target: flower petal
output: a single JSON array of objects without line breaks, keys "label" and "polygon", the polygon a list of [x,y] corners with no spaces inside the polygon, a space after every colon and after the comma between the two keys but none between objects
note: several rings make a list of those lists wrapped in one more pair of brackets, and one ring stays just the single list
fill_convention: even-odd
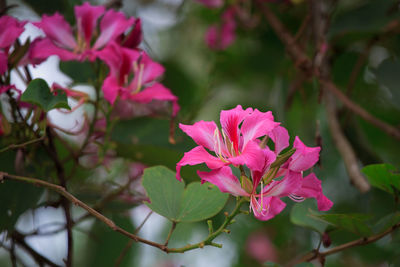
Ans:
[{"label": "flower petal", "polygon": [[179,128],[194,140],[197,144],[206,148],[212,151],[214,151],[214,134],[217,127],[214,121],[205,121],[201,120],[203,121],[199,121],[192,125],[189,125],[179,124]]},{"label": "flower petal", "polygon": [[329,210],[332,206],[334,203],[330,200],[324,195],[323,194],[322,190],[321,181],[316,177],[314,173],[311,173],[302,180],[302,185],[294,194],[301,197],[308,198],[314,198],[317,200],[318,208],[321,211],[325,211]]},{"label": "flower petal", "polygon": [[51,16],[43,15],[40,22],[33,23],[34,25],[44,31],[47,37],[58,46],[69,50],[73,50],[77,45],[74,37],[73,37],[71,28],[69,24],[65,20],[63,16],[58,13]]},{"label": "flower petal", "polygon": [[36,40],[32,43],[29,57],[30,57],[33,62],[37,63],[48,58],[49,56],[53,55],[57,55],[60,59],[64,61],[73,60],[77,60],[79,59],[79,55],[75,54],[74,53],[70,51],[55,45],[50,39],[46,38],[41,40]]},{"label": "flower petal", "polygon": [[303,144],[300,139],[296,136],[295,139],[293,146],[296,150],[294,154],[291,156],[289,164],[289,169],[297,172],[306,170],[310,168],[318,161],[319,157],[320,147],[308,147]]},{"label": "flower petal", "polygon": [[93,35],[94,30],[97,25],[97,21],[101,15],[105,12],[105,6],[93,6],[86,2],[80,6],[75,6],[75,14],[77,21],[78,35],[85,40],[87,50],[90,47],[90,43]]},{"label": "flower petal", "polygon": [[244,119],[241,129],[241,132],[243,136],[243,146],[245,146],[249,141],[268,134],[276,127],[280,124],[275,122],[271,111],[265,112],[260,112],[259,110],[255,109],[251,114]]},{"label": "flower petal", "polygon": [[249,194],[242,188],[240,183],[237,177],[233,175],[231,168],[227,166],[208,172],[197,171],[198,176],[199,175],[203,182],[207,181],[215,185],[219,188],[221,192],[228,193],[237,196],[249,196]]},{"label": "flower petal", "polygon": [[277,197],[265,197],[261,198],[258,198],[257,202],[256,207],[252,207],[254,215],[258,220],[266,221],[271,219],[281,212],[286,206],[286,205],[282,200]]},{"label": "flower petal", "polygon": [[278,181],[274,179],[271,183],[264,187],[262,194],[265,196],[272,196],[283,197],[288,196],[296,192],[302,185],[302,178],[301,173],[288,171],[283,179]]},{"label": "flower petal", "polygon": [[104,99],[105,99],[112,105],[113,105],[117,97],[120,92],[120,87],[116,78],[111,73],[104,81],[102,86],[102,90],[104,95]]},{"label": "flower petal", "polygon": [[111,9],[106,12],[104,16],[101,20],[100,27],[100,35],[94,44],[93,49],[100,49],[105,46],[109,42],[114,40],[123,33],[130,27],[134,24],[135,20],[134,18],[127,19],[123,13],[115,11]]},{"label": "flower petal", "polygon": [[20,22],[16,19],[10,16],[5,15],[0,17],[0,48],[5,48],[10,47],[24,30],[24,28],[25,22]]},{"label": "flower petal", "polygon": [[263,168],[265,163],[264,153],[257,143],[253,141],[250,141],[239,156],[228,158],[228,159],[232,164],[237,165],[245,165],[249,168],[254,171],[262,171]]},{"label": "flower petal", "polygon": [[208,7],[209,8],[215,8],[222,7],[224,3],[224,1],[222,0],[197,0],[197,2],[199,2]]},{"label": "flower petal", "polygon": [[185,165],[195,165],[203,163],[205,163],[209,169],[217,169],[222,167],[228,164],[229,163],[224,162],[218,158],[211,155],[201,146],[197,146],[188,152],[184,153],[184,155],[182,159],[177,163],[176,170],[176,178],[181,181],[180,171],[181,167]]},{"label": "flower petal", "polygon": [[246,116],[247,116],[252,112],[252,108],[248,108],[244,111],[242,107],[243,106],[239,105],[233,109],[229,110],[222,110],[220,114],[220,122],[223,130],[233,145],[235,151],[238,155],[239,149],[239,125],[243,120]]},{"label": "flower petal", "polygon": [[173,96],[172,92],[161,84],[160,83],[156,83],[156,84],[146,88],[142,91],[138,93],[134,94],[130,94],[130,95],[129,99],[142,103],[148,103],[153,100],[170,101],[172,102],[173,108],[172,116],[176,116],[176,115],[180,108],[177,102],[178,98],[174,95]]},{"label": "flower petal", "polygon": [[273,152],[268,148],[267,147],[261,151],[263,151],[263,166],[260,171],[257,171],[251,170],[252,177],[253,183],[253,187],[256,188],[260,182],[263,176],[269,169],[271,164],[276,160],[276,156],[274,152]]},{"label": "flower petal", "polygon": [[288,132],[285,128],[281,126],[278,126],[272,130],[268,135],[272,140],[275,144],[275,152],[277,155],[283,150],[287,147],[289,146],[289,136]]}]

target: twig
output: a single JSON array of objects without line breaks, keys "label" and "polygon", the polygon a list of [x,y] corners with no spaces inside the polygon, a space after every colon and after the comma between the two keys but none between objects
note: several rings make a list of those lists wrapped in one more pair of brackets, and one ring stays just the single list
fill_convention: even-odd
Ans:
[{"label": "twig", "polygon": [[174,230],[175,230],[177,223],[178,222],[173,221],[169,232],[167,236],[166,240],[164,244],[166,246],[168,246],[168,244]]},{"label": "twig", "polygon": [[[127,244],[124,248],[119,256],[116,261],[114,266],[117,267],[121,264],[123,259],[126,255],[131,247],[132,247],[134,240],[130,239]],[[153,213],[153,211],[150,211],[140,225],[138,226],[134,232],[134,234],[138,234],[141,229]]]},{"label": "twig", "polygon": [[360,192],[366,192],[370,190],[370,185],[361,173],[359,167],[357,158],[355,153],[349,142],[345,136],[341,128],[337,117],[337,113],[335,100],[330,93],[326,92],[325,94],[326,104],[326,110],[328,122],[332,137],[335,144],[338,150],[342,157],[347,171],[351,182]]},{"label": "twig", "polygon": [[19,144],[12,144],[0,150],[0,153],[2,153],[8,150],[12,149],[21,148],[34,143],[44,140],[46,136],[44,135],[39,138],[35,139]]},{"label": "twig", "polygon": [[265,17],[277,35],[285,45],[288,53],[295,63],[295,66],[301,70],[309,77],[313,76],[317,78],[322,85],[328,90],[332,92],[347,108],[357,114],[365,120],[384,131],[389,135],[394,137],[400,141],[400,130],[395,127],[388,124],[375,117],[360,106],[351,100],[340,90],[336,86],[331,80],[321,76],[319,69],[314,68],[309,58],[295,41],[294,37],[289,32],[286,28],[276,16],[262,0],[258,0],[261,9]]},{"label": "twig", "polygon": [[58,265],[53,262],[36,251],[32,248],[26,243],[23,235],[16,231],[13,231],[11,235],[12,239],[32,256],[39,266],[42,266],[43,264],[44,263],[52,267],[60,267],[60,265]]},{"label": "twig", "polygon": [[14,180],[24,182],[49,189],[58,193],[75,205],[79,206],[104,223],[113,230],[126,236],[137,242],[140,242],[157,248],[167,253],[182,253],[186,251],[204,247],[205,246],[209,246],[222,247],[222,245],[212,242],[216,237],[223,232],[227,232],[226,227],[232,223],[233,218],[241,212],[240,207],[247,200],[243,199],[238,199],[236,205],[230,216],[228,213],[224,222],[215,232],[211,233],[202,241],[198,243],[189,245],[179,248],[169,248],[163,244],[158,243],[142,238],[119,227],[111,220],[78,199],[67,191],[64,187],[44,181],[39,179],[28,177],[13,175],[2,172],[0,172],[0,182],[3,180]]},{"label": "twig", "polygon": [[371,237],[362,238],[346,243],[325,251],[323,252],[319,252],[317,255],[316,251],[312,251],[299,258],[294,261],[287,264],[286,266],[289,267],[294,266],[297,264],[304,262],[309,262],[317,258],[317,257],[321,257],[325,258],[325,257],[342,251],[353,247],[366,245],[374,242],[384,237],[393,232],[397,229],[400,228],[400,222],[398,222],[398,223],[388,229],[382,233],[370,236]]}]

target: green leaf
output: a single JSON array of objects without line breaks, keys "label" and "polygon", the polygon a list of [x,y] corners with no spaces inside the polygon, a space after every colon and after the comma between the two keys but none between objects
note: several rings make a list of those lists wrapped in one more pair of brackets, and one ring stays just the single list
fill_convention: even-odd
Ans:
[{"label": "green leaf", "polygon": [[328,225],[327,223],[320,220],[314,216],[320,213],[316,211],[316,206],[313,200],[309,199],[295,205],[293,207],[290,214],[290,219],[292,223],[301,226],[313,229],[321,234],[324,233]]},{"label": "green leaf", "polygon": [[327,214],[325,215],[314,215],[318,218],[327,223],[337,227],[356,234],[364,237],[369,236],[372,234],[371,228],[364,222],[368,220],[372,217],[364,214]]},{"label": "green leaf", "polygon": [[400,222],[400,212],[394,212],[380,219],[373,227],[374,232],[376,233],[380,233],[388,229],[393,226],[399,222]]},{"label": "green leaf", "polygon": [[191,222],[200,221],[211,217],[215,215],[224,207],[229,195],[221,193],[217,188],[206,185],[201,185],[199,182],[191,183],[185,190],[184,183],[177,180],[174,173],[165,167],[161,166],[148,168],[144,171],[143,180],[143,185],[150,200],[147,206],[161,215],[172,221],[179,222]]},{"label": "green leaf", "polygon": [[96,79],[96,75],[91,66],[90,62],[84,61],[86,62],[70,61],[63,61],[61,62],[60,63],[60,70],[66,74],[74,80],[74,82],[79,83],[86,83],[89,81],[93,81]]},{"label": "green leaf", "polygon": [[372,164],[374,165],[369,165],[363,168],[362,171],[367,177],[371,185],[394,195],[394,188],[400,191],[400,175],[397,168],[392,165],[388,164]]},{"label": "green leaf", "polygon": [[58,90],[56,94],[52,94],[49,87],[46,82],[42,79],[38,78],[31,81],[21,97],[21,101],[28,102],[34,104],[38,106],[47,112],[53,109],[57,108],[61,108],[70,109],[65,92]]}]

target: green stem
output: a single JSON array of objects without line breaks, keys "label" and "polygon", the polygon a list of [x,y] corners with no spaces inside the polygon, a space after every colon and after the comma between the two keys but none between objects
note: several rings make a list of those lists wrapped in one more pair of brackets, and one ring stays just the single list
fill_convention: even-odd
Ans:
[{"label": "green stem", "polygon": [[226,216],[225,220],[221,226],[214,232],[210,233],[204,240],[200,242],[195,244],[189,245],[179,248],[167,248],[166,251],[168,253],[183,253],[187,251],[199,248],[203,248],[205,246],[211,246],[220,247],[221,249],[222,245],[220,244],[214,243],[213,240],[222,233],[226,231],[226,227],[230,224],[234,217],[240,213],[241,213],[240,209],[243,203],[247,201],[246,199],[242,198],[241,198],[237,200],[236,205],[233,211],[227,216]]}]

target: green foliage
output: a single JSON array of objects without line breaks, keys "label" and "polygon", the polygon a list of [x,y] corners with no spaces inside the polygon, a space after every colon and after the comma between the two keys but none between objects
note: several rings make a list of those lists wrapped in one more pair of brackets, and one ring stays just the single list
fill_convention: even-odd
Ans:
[{"label": "green foliage", "polygon": [[400,79],[399,75],[400,71],[400,61],[390,58],[388,58],[381,63],[377,68],[372,70],[376,77],[378,83],[386,87],[390,91],[391,97],[389,97],[390,101],[394,105],[398,108],[400,107],[400,91],[399,89]]},{"label": "green foliage", "polygon": [[315,208],[316,206],[313,200],[309,199],[304,201],[293,206],[290,215],[290,219],[292,223],[301,226],[309,228],[316,231],[321,234],[324,233],[328,225],[327,223],[320,220],[315,217],[318,213]]},{"label": "green foliage", "polygon": [[156,166],[145,170],[143,177],[143,185],[151,202],[146,205],[154,211],[167,218],[172,221],[179,222],[193,222],[203,220],[211,217],[217,214],[225,205],[228,198],[228,194],[223,194],[216,187],[212,187],[208,185],[202,185],[198,182],[192,183],[185,188],[183,182],[179,182],[175,177],[175,173],[162,166]]},{"label": "green foliage", "polygon": [[392,165],[388,164],[373,164],[363,168],[362,171],[367,177],[372,186],[376,187],[389,193],[395,194],[396,190],[400,190],[400,174],[397,168]]},{"label": "green foliage", "polygon": [[21,97],[21,101],[28,102],[36,105],[43,109],[46,112],[56,108],[61,108],[70,109],[67,98],[66,93],[60,90],[55,93],[57,94],[52,94],[48,85],[43,79],[38,78],[31,81]]},{"label": "green foliage", "polygon": [[327,214],[325,215],[313,215],[316,217],[327,223],[332,225],[336,227],[356,234],[365,237],[369,236],[373,233],[370,228],[366,223],[371,217],[367,215],[361,214]]},{"label": "green foliage", "polygon": [[90,62],[86,61],[85,62],[71,61],[61,61],[59,66],[60,66],[61,71],[63,72],[73,79],[75,83],[86,83],[89,81],[94,81],[96,78],[96,73],[94,72]]}]

